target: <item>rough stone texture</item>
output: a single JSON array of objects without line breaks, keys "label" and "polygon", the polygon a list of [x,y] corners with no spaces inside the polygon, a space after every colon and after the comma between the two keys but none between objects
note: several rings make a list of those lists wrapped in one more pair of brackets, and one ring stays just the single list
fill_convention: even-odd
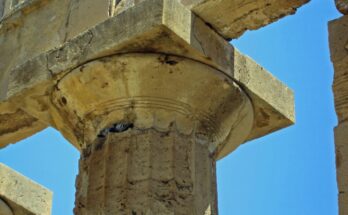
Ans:
[{"label": "rough stone texture", "polygon": [[100,138],[83,151],[80,161],[80,171],[77,180],[77,187],[75,213],[77,215],[97,214],[140,215],[144,214],[152,215],[156,214],[167,215],[185,215],[190,214],[203,215],[217,215],[216,180],[216,165],[210,154],[207,143],[195,140],[194,134],[187,135],[179,133],[174,127],[167,132],[161,132],[153,129],[139,130],[132,130],[121,133],[110,133],[104,138]]},{"label": "rough stone texture", "polygon": [[337,8],[342,14],[347,15],[348,15],[348,0],[335,0],[336,6]]},{"label": "rough stone texture", "polygon": [[[8,77],[11,69],[28,60],[46,51],[60,46],[65,42],[91,27],[103,21],[109,17],[108,6],[105,2],[110,1],[95,1],[55,0],[27,0],[6,13],[1,21],[0,30],[0,57],[1,61],[0,66],[0,101],[4,99],[4,94],[8,85]],[[8,0],[6,2],[7,5],[12,2]]]},{"label": "rough stone texture", "polygon": [[214,29],[226,38],[231,39],[239,37],[247,30],[255,30],[271,23],[287,15],[295,13],[297,8],[310,1],[308,0],[235,0],[218,0],[220,1],[212,0],[182,0],[180,1],[189,7],[200,17],[206,22],[213,26]]},{"label": "rough stone texture", "polygon": [[[274,22],[283,17],[295,13],[297,8],[310,1],[308,0],[246,0],[218,0],[220,1],[212,0],[181,0],[179,1],[190,9],[203,20],[210,25],[220,34],[227,39],[231,39],[239,37],[247,30],[255,30]],[[114,11],[114,15],[121,12],[133,6],[138,3],[140,3],[145,0],[120,0],[118,4],[116,4],[116,10]]]},{"label": "rough stone texture", "polygon": [[[47,113],[50,107],[48,95],[50,95],[49,89],[53,87],[57,79],[76,67],[94,59],[115,54],[131,52],[152,52],[165,53],[190,58],[216,68],[234,80],[246,90],[252,100],[256,117],[253,130],[248,139],[256,138],[292,124],[294,120],[293,95],[292,91],[279,82],[266,71],[250,59],[242,55],[226,41],[213,31],[200,19],[192,14],[189,10],[174,1],[154,0],[148,0],[92,28],[86,32],[66,43],[61,47],[44,53],[27,61],[10,72],[11,76],[4,80],[9,82],[9,89],[3,90],[5,95],[4,102],[0,102],[0,110],[2,107],[4,113],[11,112],[19,108],[35,118],[40,119],[40,124],[32,131],[36,131],[48,124],[53,124],[51,115]],[[12,142],[10,139],[4,139],[0,138],[2,146]]]},{"label": "rough stone texture", "polygon": [[348,50],[348,16],[344,16],[329,23],[330,48],[331,50],[331,59],[334,65],[335,72],[333,88],[335,99],[335,105],[339,123],[335,130],[336,157],[337,177],[339,192],[339,208],[341,215],[346,215],[348,212],[348,204],[347,200],[348,188],[348,120]]},{"label": "rough stone texture", "polygon": [[343,215],[347,214],[348,210],[347,198],[348,192],[348,134],[348,122],[345,122],[338,125],[335,130],[336,155],[336,159],[337,177],[338,182],[339,196],[340,214]]},{"label": "rough stone texture", "polygon": [[[53,93],[57,110],[66,117],[58,123],[64,126],[58,129],[64,134],[71,129],[81,144],[82,152],[77,188],[75,214],[182,214],[217,215],[215,167],[215,161],[229,153],[248,137],[253,124],[253,111],[249,98],[228,76],[205,64],[182,57],[160,54],[133,53],[110,56],[93,61],[76,68],[60,79]],[[131,125],[129,130],[121,132],[116,129],[121,124]],[[209,102],[213,98],[215,102]]]},{"label": "rough stone texture", "polygon": [[348,15],[338,19],[330,22],[329,25],[330,39],[331,59],[334,65],[335,70],[334,83],[333,88],[335,96],[335,105],[338,118],[340,122],[348,120],[348,87],[347,83],[348,77],[348,51],[347,47],[348,43]]},{"label": "rough stone texture", "polygon": [[[176,214],[217,215],[215,163],[243,143],[294,123],[293,92],[249,58],[242,55],[229,44],[226,38],[237,37],[247,29],[256,29],[292,12],[306,1],[260,0],[250,2],[242,1],[136,0],[29,0],[25,1],[7,0],[4,6],[4,13],[0,27],[0,85],[0,147],[26,137],[47,126],[52,126],[61,132],[65,138],[82,152],[77,188],[75,214],[125,214],[129,215]],[[12,196],[8,193],[5,200],[12,208],[12,200],[21,201],[22,196]],[[36,202],[29,199],[25,208],[31,209]],[[34,214],[47,214],[49,208],[40,207],[45,213],[35,211]],[[24,189],[20,184],[16,191]],[[41,205],[47,205],[43,198]],[[51,196],[43,191],[43,195]]]},{"label": "rough stone texture", "polygon": [[14,112],[9,112],[10,108],[0,114],[0,137],[1,135],[0,142],[0,147],[7,143],[16,142],[26,138],[42,130],[48,126],[37,119],[38,118],[33,117],[20,109],[15,109]]},{"label": "rough stone texture", "polygon": [[48,190],[28,179],[4,165],[0,163],[0,198],[8,204],[13,212],[14,215],[51,215],[52,193]]},{"label": "rough stone texture", "polygon": [[0,0],[0,20],[2,17],[4,12],[5,6],[5,1],[4,0]]},{"label": "rough stone texture", "polygon": [[250,97],[253,103],[255,117],[253,129],[248,138],[248,140],[252,140],[293,124],[295,121],[294,94],[292,90],[287,87],[263,68],[248,57],[243,55],[236,50],[234,52],[234,78],[242,87]]},{"label": "rough stone texture", "polygon": [[[79,148],[84,148],[87,144],[92,142],[100,131],[113,123],[122,122],[132,123],[136,128],[145,129],[155,128],[162,131],[166,131],[168,126],[174,123],[178,130],[185,134],[190,134],[194,130],[205,139],[209,140],[209,148],[212,154],[216,154],[220,158],[229,153],[245,141],[251,131],[254,119],[253,108],[248,97],[228,76],[220,74],[218,70],[201,63],[184,58],[166,55],[152,54],[125,54],[100,59],[83,65],[77,68],[62,78],[53,93],[55,106],[65,117],[55,122],[60,126],[56,127]],[[215,102],[210,102],[213,97]],[[72,141],[77,138],[77,143]]]}]

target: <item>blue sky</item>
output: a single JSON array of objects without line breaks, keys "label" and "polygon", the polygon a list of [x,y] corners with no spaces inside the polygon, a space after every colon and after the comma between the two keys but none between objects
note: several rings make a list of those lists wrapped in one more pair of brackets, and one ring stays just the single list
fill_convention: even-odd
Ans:
[{"label": "blue sky", "polygon": [[[243,145],[227,157],[218,163],[219,215],[338,215],[333,135],[333,128],[337,122],[334,110],[333,99],[331,88],[333,75],[333,70],[329,57],[327,22],[340,16],[334,8],[334,0],[312,0],[311,3],[301,8],[295,16],[290,16],[260,30],[248,32],[239,39],[232,42],[237,48],[254,59],[295,91],[297,120],[296,125]],[[54,194],[53,215],[71,215],[74,202],[74,187],[78,163],[78,152],[57,132],[51,129],[46,130],[17,144],[0,150],[0,161],[52,190]]]}]

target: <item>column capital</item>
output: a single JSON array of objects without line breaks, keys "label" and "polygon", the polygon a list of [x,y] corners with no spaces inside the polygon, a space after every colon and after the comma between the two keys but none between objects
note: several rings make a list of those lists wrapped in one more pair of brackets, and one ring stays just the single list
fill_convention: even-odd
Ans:
[{"label": "column capital", "polygon": [[[264,69],[249,58],[243,55],[212,29],[208,25],[179,2],[170,0],[147,0],[99,24],[65,43],[58,48],[51,49],[23,62],[18,62],[18,66],[12,69],[5,80],[9,87],[2,90],[2,99],[0,105],[0,119],[4,122],[0,126],[0,141],[2,146],[28,136],[42,129],[46,126],[51,125],[56,128],[60,127],[56,120],[59,115],[55,110],[52,94],[60,79],[68,74],[73,70],[87,63],[104,57],[126,53],[153,53],[170,55],[190,59],[213,68],[218,71],[239,86],[248,96],[252,102],[254,117],[252,129],[245,141],[257,138],[279,129],[289,126],[294,122],[293,92]],[[11,119],[25,119],[23,120],[9,120]]]},{"label": "column capital", "polygon": [[181,57],[164,54],[146,53],[132,53],[128,54],[119,54],[95,60],[74,69],[59,80],[53,92],[53,103],[60,117],[55,118],[57,127],[77,148],[84,148],[90,143],[94,142],[98,135],[103,135],[106,128],[124,125],[129,125],[140,130],[153,129],[163,132],[167,132],[174,126],[178,132],[185,135],[195,135],[196,139],[203,144],[209,144],[210,153],[220,158],[228,154],[247,139],[253,126],[254,114],[250,98],[243,91],[233,79],[210,66],[188,58]]}]

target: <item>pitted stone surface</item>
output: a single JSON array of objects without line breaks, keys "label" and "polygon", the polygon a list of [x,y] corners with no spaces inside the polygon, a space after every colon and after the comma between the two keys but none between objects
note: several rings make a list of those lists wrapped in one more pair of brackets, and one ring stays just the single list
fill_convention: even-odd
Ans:
[{"label": "pitted stone surface", "polygon": [[[69,142],[81,150],[80,171],[77,182],[75,214],[188,215],[217,215],[215,162],[228,154],[245,141],[257,138],[294,123],[293,92],[250,59],[242,55],[229,44],[227,39],[238,37],[247,29],[256,29],[293,12],[308,0],[258,0],[250,2],[243,1],[185,0],[36,0],[16,1],[6,0],[0,27],[0,60],[0,147],[28,136],[48,126],[52,126],[61,132]],[[31,199],[23,203],[23,210],[41,210],[32,213],[46,215],[51,207],[44,201],[51,198],[50,193],[42,190],[40,194],[48,198],[37,202]],[[8,193],[5,200],[13,208],[13,200],[19,202],[28,196],[12,196]],[[21,191],[28,188],[19,184],[15,191]],[[16,209],[15,215],[27,214]]]},{"label": "pitted stone surface", "polygon": [[335,133],[336,155],[336,159],[337,177],[339,196],[339,210],[341,215],[345,215],[348,211],[347,197],[348,193],[348,134],[348,122],[343,122],[338,125],[335,129]]},{"label": "pitted stone surface", "polygon": [[194,133],[188,135],[179,133],[174,126],[164,133],[153,129],[146,129],[142,130],[132,129],[122,133],[110,133],[104,138],[100,138],[83,151],[80,161],[80,171],[77,180],[77,185],[75,215],[98,214],[110,214],[127,215],[131,214],[164,215],[217,215],[216,180],[216,165],[209,152],[208,144],[206,142],[196,141]]},{"label": "pitted stone surface", "polygon": [[[161,131],[166,131],[171,123],[175,123],[179,131],[185,134],[189,134],[194,130],[209,140],[209,146],[212,153],[217,153],[220,158],[226,155],[246,140],[253,126],[253,108],[248,97],[229,77],[206,65],[190,59],[167,55],[149,54],[123,54],[99,59],[77,68],[60,80],[54,92],[54,104],[64,116],[58,124],[63,126],[57,128],[67,137],[78,140],[80,147],[84,147],[84,144],[92,142],[100,131],[105,127],[116,122],[132,123],[135,127],[143,129],[154,128]],[[69,133],[65,131],[75,131]]]},{"label": "pitted stone surface", "polygon": [[[220,1],[212,0],[180,0],[181,3],[190,9],[207,23],[213,27],[220,35],[227,39],[233,39],[238,37],[248,30],[255,30],[274,22],[283,17],[295,13],[297,8],[310,1],[308,0],[254,0],[250,1],[240,0],[218,0]],[[145,0],[119,0],[115,6],[114,15],[115,15]]]},{"label": "pitted stone surface", "polygon": [[[252,99],[256,116],[253,129],[248,139],[253,139],[290,125],[294,122],[293,94],[291,90],[285,86],[252,60],[242,55],[204,23],[201,19],[193,15],[188,9],[174,1],[158,0],[148,0],[92,28],[78,37],[67,42],[63,46],[44,53],[27,61],[10,72],[11,76],[2,80],[8,82],[9,88],[4,90],[6,96],[0,104],[1,113],[23,113],[25,116],[13,114],[13,117],[39,119],[31,128],[12,125],[19,128],[11,133],[0,136],[0,144],[3,146],[19,139],[11,139],[12,136],[23,138],[20,134],[24,132],[29,135],[34,133],[47,126],[47,121],[53,117],[46,113],[54,111],[50,109],[50,91],[54,86],[55,82],[69,71],[81,65],[94,59],[124,52],[157,52],[186,57],[214,67],[234,80],[244,89]],[[137,29],[131,26],[139,26]],[[51,120],[49,124],[54,124]],[[24,111],[15,111],[19,109]]]},{"label": "pitted stone surface", "polygon": [[334,20],[329,23],[331,59],[334,65],[335,71],[333,88],[335,96],[335,104],[336,110],[338,117],[339,122],[342,122],[348,120],[348,87],[347,83],[348,79],[348,50],[346,47],[348,43],[348,16],[344,16],[340,18],[335,20]]},{"label": "pitted stone surface", "polygon": [[342,14],[347,15],[348,15],[348,0],[335,0],[336,6],[337,8]]},{"label": "pitted stone surface", "polygon": [[[336,111],[339,123],[335,130],[336,160],[337,176],[338,188],[339,192],[338,196],[339,202],[339,211],[340,215],[346,215],[348,212],[348,200],[347,196],[348,192],[348,123],[348,52],[348,16],[344,16],[335,20],[334,20],[329,23],[329,29],[330,45],[331,57],[335,70],[333,89],[334,93]],[[337,7],[341,12],[345,13],[347,1],[336,1]]]},{"label": "pitted stone surface", "polygon": [[29,179],[12,170],[6,166],[0,163],[0,199],[3,199],[10,207],[13,212],[13,215],[51,215],[52,199],[52,193],[45,188],[35,183]]}]

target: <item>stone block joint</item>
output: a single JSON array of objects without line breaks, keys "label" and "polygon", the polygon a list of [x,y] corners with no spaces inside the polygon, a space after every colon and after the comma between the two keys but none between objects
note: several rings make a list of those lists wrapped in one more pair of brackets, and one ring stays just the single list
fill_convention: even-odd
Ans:
[{"label": "stone block joint", "polygon": [[329,22],[329,38],[331,57],[335,72],[334,77],[333,88],[335,103],[335,107],[338,120],[338,124],[334,130],[335,136],[336,160],[337,183],[338,187],[338,192],[339,214],[344,215],[348,213],[348,200],[347,196],[348,188],[348,140],[347,136],[348,126],[348,104],[347,100],[348,96],[347,78],[348,70],[348,53],[347,49],[348,35],[348,0],[335,0],[336,6],[337,8],[344,16]]},{"label": "stone block joint", "polygon": [[[183,0],[87,0],[83,1],[67,0],[29,0],[20,5],[1,22],[0,39],[8,38],[8,43],[0,45],[7,55],[1,53],[0,74],[0,136],[0,148],[27,137],[49,126],[54,127],[74,146],[81,151],[80,168],[76,185],[77,189],[74,213],[81,215],[93,214],[171,215],[176,214],[217,215],[216,184],[216,161],[226,156],[246,141],[257,138],[294,123],[293,92],[261,67],[230,45],[226,39],[238,37],[247,29],[255,29],[274,21],[285,14],[292,13],[308,0],[287,1],[283,0],[269,1],[258,0],[256,5],[245,4],[241,1]],[[29,41],[18,35],[28,35]],[[221,8],[222,16],[215,14]],[[49,29],[39,27],[46,26],[49,19]],[[22,53],[31,53],[30,57]]]}]

